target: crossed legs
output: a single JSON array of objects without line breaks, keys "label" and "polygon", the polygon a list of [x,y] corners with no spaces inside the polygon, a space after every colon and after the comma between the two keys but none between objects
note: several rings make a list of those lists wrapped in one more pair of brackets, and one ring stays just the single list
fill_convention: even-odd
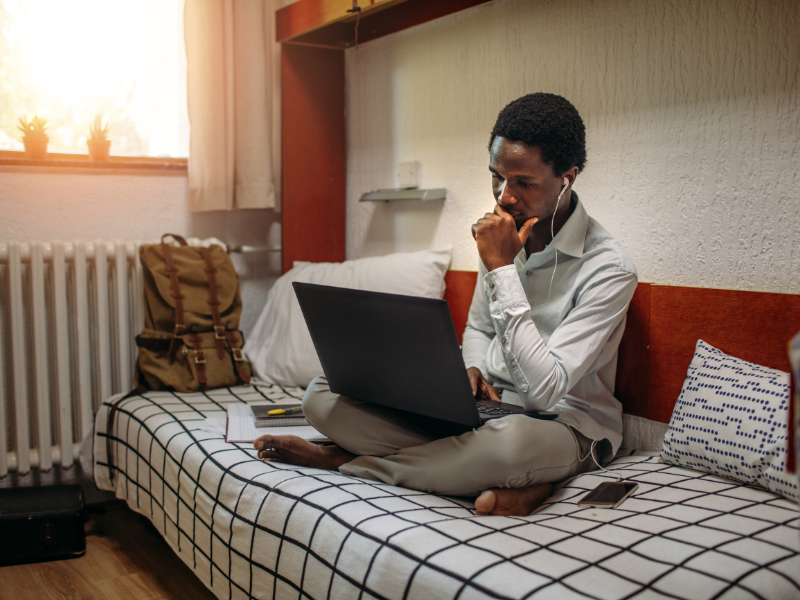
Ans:
[{"label": "crossed legs", "polygon": [[481,514],[527,515],[550,495],[551,483],[590,469],[593,463],[588,456],[589,440],[560,422],[538,420],[522,415],[514,415],[491,421],[480,428],[454,436],[439,438],[399,411],[355,400],[332,393],[323,376],[311,381],[303,402],[304,413],[310,422],[333,441],[335,445],[319,446],[293,436],[265,436],[254,443],[261,458],[338,471],[346,474],[433,493],[476,497],[476,513]]}]

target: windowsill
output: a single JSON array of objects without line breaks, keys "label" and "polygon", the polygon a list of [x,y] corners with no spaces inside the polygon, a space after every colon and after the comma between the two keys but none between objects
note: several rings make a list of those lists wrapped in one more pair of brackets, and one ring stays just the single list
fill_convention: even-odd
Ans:
[{"label": "windowsill", "polygon": [[185,175],[188,170],[188,160],[184,158],[130,157],[110,156],[108,161],[90,161],[87,155],[60,153],[49,153],[46,159],[35,159],[25,158],[24,152],[6,151],[0,151],[0,171],[42,171],[115,174],[121,173],[134,174],[143,174],[147,173]]}]

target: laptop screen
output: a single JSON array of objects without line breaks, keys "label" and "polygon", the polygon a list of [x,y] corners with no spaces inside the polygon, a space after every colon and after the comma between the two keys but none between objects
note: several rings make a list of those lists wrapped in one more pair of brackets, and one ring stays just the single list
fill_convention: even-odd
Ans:
[{"label": "laptop screen", "polygon": [[294,282],[293,285],[322,367],[331,389],[334,393],[469,426],[479,426],[480,422],[450,313],[446,301]]}]

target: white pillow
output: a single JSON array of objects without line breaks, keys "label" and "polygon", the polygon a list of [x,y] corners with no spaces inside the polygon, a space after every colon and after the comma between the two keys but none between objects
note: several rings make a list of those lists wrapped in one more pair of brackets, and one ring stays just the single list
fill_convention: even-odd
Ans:
[{"label": "white pillow", "polygon": [[244,347],[244,351],[258,379],[278,385],[307,387],[311,380],[323,372],[291,284],[295,281],[389,293],[441,299],[445,292],[444,276],[451,261],[452,247],[440,250],[429,250],[411,253],[399,253],[381,257],[372,257],[336,263],[323,263],[295,262],[293,268],[278,279],[268,294],[266,304]]},{"label": "white pillow", "polygon": [[728,355],[699,339],[681,393],[674,409],[663,444],[661,456],[668,463],[707,472],[746,483],[759,485],[774,493],[793,499],[798,499],[798,482],[794,476],[785,471],[786,462],[789,374],[777,370],[757,365]]}]

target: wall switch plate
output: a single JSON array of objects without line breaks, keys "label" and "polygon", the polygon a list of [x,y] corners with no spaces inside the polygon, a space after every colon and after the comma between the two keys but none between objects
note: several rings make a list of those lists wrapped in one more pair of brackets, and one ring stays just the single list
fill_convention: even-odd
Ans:
[{"label": "wall switch plate", "polygon": [[419,188],[421,176],[421,161],[407,161],[399,164],[398,169],[398,188],[405,189],[410,189]]}]

